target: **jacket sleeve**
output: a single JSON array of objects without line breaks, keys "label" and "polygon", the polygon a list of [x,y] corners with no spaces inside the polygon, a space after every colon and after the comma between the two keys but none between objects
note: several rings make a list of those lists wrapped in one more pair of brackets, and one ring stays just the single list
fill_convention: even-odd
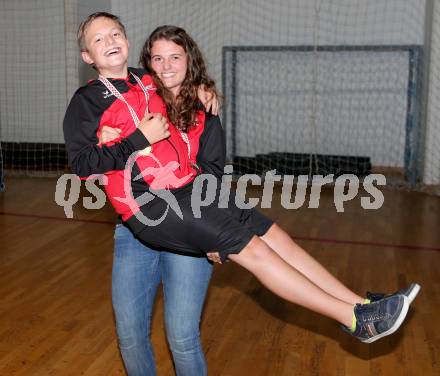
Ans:
[{"label": "jacket sleeve", "polygon": [[201,168],[203,173],[211,173],[220,179],[224,172],[224,168],[226,161],[226,143],[225,136],[219,117],[207,113],[206,116],[205,129],[200,139],[199,150],[197,156],[197,162]]},{"label": "jacket sleeve", "polygon": [[93,174],[101,174],[115,170],[123,170],[130,155],[134,152],[145,148],[150,145],[148,141],[140,130],[136,129],[132,134],[118,142],[110,146],[102,145],[98,145],[97,129],[104,110],[100,108],[81,94],[76,93],[72,99],[67,109],[63,124],[63,128],[69,164],[73,172],[80,177],[87,177]]}]

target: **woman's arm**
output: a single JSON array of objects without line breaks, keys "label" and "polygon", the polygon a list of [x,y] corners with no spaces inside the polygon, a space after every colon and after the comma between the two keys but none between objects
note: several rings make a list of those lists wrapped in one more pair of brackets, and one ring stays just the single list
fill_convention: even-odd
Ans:
[{"label": "woman's arm", "polygon": [[197,163],[201,168],[203,173],[213,174],[220,179],[223,174],[226,161],[226,145],[225,134],[220,121],[219,117],[206,113],[205,128],[200,140],[199,150],[197,156]]}]

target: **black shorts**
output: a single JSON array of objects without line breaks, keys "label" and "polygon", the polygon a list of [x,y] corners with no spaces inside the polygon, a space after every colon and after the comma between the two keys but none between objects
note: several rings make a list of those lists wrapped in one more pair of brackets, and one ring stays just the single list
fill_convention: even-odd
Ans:
[{"label": "black shorts", "polygon": [[191,204],[191,197],[192,183],[182,188],[172,191],[178,202],[183,218],[179,217],[175,210],[171,209],[166,202],[160,198],[156,198],[141,208],[142,215],[152,220],[164,219],[154,226],[148,226],[140,223],[139,219],[134,216],[127,221],[128,225],[142,242],[156,247],[194,254],[195,253],[219,252],[222,261],[226,260],[229,254],[237,254],[247,245],[253,236],[261,236],[265,234],[274,222],[255,209],[240,209],[235,206],[235,192],[231,192],[227,208],[218,208],[218,198],[210,205],[200,207],[200,218],[195,217]]}]

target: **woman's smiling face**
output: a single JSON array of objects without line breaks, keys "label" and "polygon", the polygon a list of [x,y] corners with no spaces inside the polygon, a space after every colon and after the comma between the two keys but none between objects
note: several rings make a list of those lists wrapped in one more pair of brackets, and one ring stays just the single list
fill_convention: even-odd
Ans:
[{"label": "woman's smiling face", "polygon": [[182,84],[185,79],[187,71],[187,55],[183,48],[177,44],[171,41],[163,39],[161,39],[154,42],[151,48],[150,54],[151,56],[151,66],[165,87],[169,89],[176,97],[180,90]]}]

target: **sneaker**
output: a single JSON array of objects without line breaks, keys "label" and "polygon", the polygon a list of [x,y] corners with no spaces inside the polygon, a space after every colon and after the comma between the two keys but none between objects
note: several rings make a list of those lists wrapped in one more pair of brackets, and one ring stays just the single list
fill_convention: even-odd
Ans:
[{"label": "sneaker", "polygon": [[421,288],[420,284],[415,283],[411,283],[408,287],[402,289],[392,294],[388,294],[367,292],[366,294],[366,298],[370,300],[370,302],[374,302],[393,295],[405,295],[408,299],[410,305],[419,292]]},{"label": "sneaker", "polygon": [[356,328],[353,333],[348,327],[343,326],[344,330],[365,343],[371,343],[383,337],[394,333],[400,326],[404,320],[407,314],[409,306],[408,298],[404,295],[393,295],[372,303],[363,305],[357,304],[354,309],[354,313],[356,318]]}]

